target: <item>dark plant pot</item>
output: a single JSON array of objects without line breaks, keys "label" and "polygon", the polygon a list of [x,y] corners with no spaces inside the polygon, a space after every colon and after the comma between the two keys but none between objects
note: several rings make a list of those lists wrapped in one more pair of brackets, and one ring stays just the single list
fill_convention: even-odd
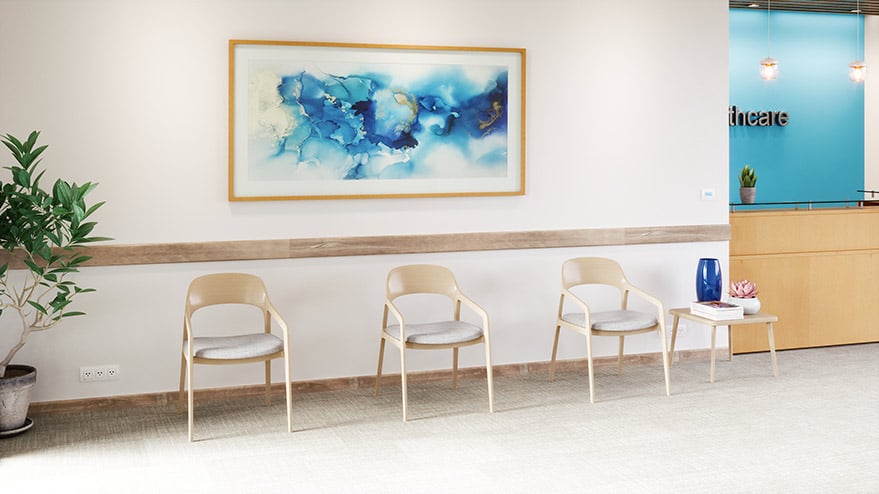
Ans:
[{"label": "dark plant pot", "polygon": [[743,204],[754,204],[756,197],[756,187],[740,187],[740,199]]},{"label": "dark plant pot", "polygon": [[35,368],[27,365],[8,365],[5,376],[0,379],[0,432],[16,430],[23,427],[27,419],[27,413],[31,398],[31,391],[36,381],[37,372]]}]

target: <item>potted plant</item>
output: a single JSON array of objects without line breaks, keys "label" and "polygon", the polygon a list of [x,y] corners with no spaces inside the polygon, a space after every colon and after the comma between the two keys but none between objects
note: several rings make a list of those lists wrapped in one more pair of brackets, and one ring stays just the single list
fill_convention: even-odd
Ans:
[{"label": "potted plant", "polygon": [[758,289],[756,284],[746,279],[735,281],[730,284],[729,299],[729,304],[742,306],[744,314],[755,314],[759,312],[761,307],[761,303],[757,297]]},{"label": "potted plant", "polygon": [[750,165],[746,165],[740,172],[739,176],[740,190],[739,188],[741,202],[744,204],[751,204],[755,202],[756,194],[756,188],[757,176],[754,169]]},{"label": "potted plant", "polygon": [[[0,316],[7,315],[8,321],[0,318],[0,334],[13,330],[12,347],[7,349],[0,348],[0,437],[30,427],[26,414],[30,399],[30,391],[36,380],[36,370],[29,366],[11,364],[12,359],[26,343],[31,333],[52,328],[64,318],[84,314],[71,309],[71,302],[79,295],[94,290],[81,287],[68,277],[91,257],[80,253],[78,248],[92,242],[109,239],[90,235],[96,224],[87,220],[104,202],[88,206],[84,198],[98,185],[88,182],[80,185],[57,179],[49,191],[40,184],[46,170],[39,170],[40,157],[48,146],[36,146],[39,132],[33,131],[24,142],[8,134],[0,139],[13,155],[16,163],[4,168],[10,171],[11,179],[7,182],[0,180],[0,247],[6,251],[4,263],[0,267]],[[19,323],[10,325],[11,319],[16,319]]]}]

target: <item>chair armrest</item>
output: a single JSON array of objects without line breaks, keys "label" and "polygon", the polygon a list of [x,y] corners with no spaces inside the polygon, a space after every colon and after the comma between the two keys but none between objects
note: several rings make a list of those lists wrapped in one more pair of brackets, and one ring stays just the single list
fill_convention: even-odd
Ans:
[{"label": "chair armrest", "polygon": [[187,342],[186,349],[187,347],[187,358],[191,357],[193,345],[193,339],[194,337],[192,333],[191,314],[187,312],[184,314],[183,331],[183,340]]},{"label": "chair armrest", "polygon": [[286,342],[288,335],[288,327],[286,322],[275,307],[271,303],[267,303],[266,309],[281,329],[284,336]]},{"label": "chair armrest", "polygon": [[663,304],[660,300],[641,289],[630,284],[626,284],[625,289],[641,298],[650,303],[656,307],[658,311],[658,321],[664,325],[664,317],[665,313]]},{"label": "chair armrest", "polygon": [[[563,297],[569,299],[582,310],[588,319],[590,312],[588,304],[568,289],[564,287],[561,292]],[[564,312],[562,307],[560,307],[560,312],[563,313]],[[559,318],[561,315],[559,313]]]},{"label": "chair armrest", "polygon": [[458,296],[458,300],[469,308],[482,318],[483,322],[483,329],[487,334],[489,331],[489,320],[487,312],[483,308],[467,297],[459,292]]},{"label": "chair armrest", "polygon": [[[404,318],[400,310],[395,306],[391,300],[387,299],[385,305],[386,310],[390,312],[397,320],[400,327],[400,341],[405,343],[406,339],[405,332],[405,327]],[[387,329],[387,323],[384,328],[382,328],[383,331]]]}]

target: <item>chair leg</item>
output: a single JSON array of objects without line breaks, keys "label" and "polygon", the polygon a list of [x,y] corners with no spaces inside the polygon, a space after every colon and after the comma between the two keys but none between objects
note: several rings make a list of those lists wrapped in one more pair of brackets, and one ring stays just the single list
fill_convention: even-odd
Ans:
[{"label": "chair leg", "polygon": [[403,420],[406,423],[408,416],[407,384],[407,379],[405,361],[405,345],[400,347],[401,361],[401,376],[402,398]]},{"label": "chair leg", "polygon": [[588,369],[589,387],[590,403],[594,403],[594,387],[593,364],[592,353],[591,330],[587,334],[587,359]]},{"label": "chair leg", "polygon": [[489,400],[489,407],[490,413],[494,413],[493,402],[493,373],[492,369],[491,354],[490,345],[487,340],[485,343],[487,383],[488,388]]},{"label": "chair leg", "polygon": [[377,370],[375,386],[375,396],[378,397],[380,392],[381,381],[382,371],[383,359],[385,348],[386,340],[383,338],[381,338],[380,343],[380,349],[379,353]]},{"label": "chair leg", "polygon": [[187,358],[187,368],[188,392],[188,432],[189,442],[193,442],[194,411],[193,376],[193,366],[191,360]]},{"label": "chair leg", "polygon": [[285,372],[285,392],[287,412],[288,432],[293,433],[292,403],[292,395],[291,372],[291,366],[288,352],[285,350],[284,354]]},{"label": "chair leg", "polygon": [[452,382],[452,390],[457,389],[458,377],[458,354],[459,348],[453,348],[453,353]]},{"label": "chair leg", "polygon": [[621,375],[623,355],[624,353],[624,336],[619,336],[619,341],[618,362],[617,375]]},{"label": "chair leg", "polygon": [[553,346],[550,365],[549,374],[549,378],[551,381],[554,380],[554,368],[557,354],[558,344],[560,332],[560,325],[557,325],[555,329],[555,333]]},{"label": "chair leg", "polygon": [[266,359],[265,363],[265,405],[270,407],[271,401],[271,361]]},{"label": "chair leg", "polygon": [[178,406],[179,412],[183,412],[184,395],[186,372],[186,360],[185,356],[181,354],[180,384],[179,390],[178,401]]},{"label": "chair leg", "polygon": [[663,360],[663,365],[666,389],[666,395],[670,397],[670,371],[669,373],[671,357],[668,351],[665,327],[664,326],[660,326],[660,332],[662,343],[662,348],[661,348]]}]

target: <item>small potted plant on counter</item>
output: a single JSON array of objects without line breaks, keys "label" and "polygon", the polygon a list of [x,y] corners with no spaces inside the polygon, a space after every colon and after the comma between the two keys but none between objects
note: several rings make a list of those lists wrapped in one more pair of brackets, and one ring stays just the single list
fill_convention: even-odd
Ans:
[{"label": "small potted plant on counter", "polygon": [[742,307],[744,314],[755,314],[759,312],[761,307],[761,303],[757,297],[758,289],[756,284],[746,279],[732,282],[730,286],[729,297],[728,303]]},{"label": "small potted plant on counter", "polygon": [[752,204],[755,202],[756,194],[756,188],[757,176],[754,169],[750,165],[746,165],[740,172],[739,176],[740,190],[739,188],[741,202],[744,204]]}]

